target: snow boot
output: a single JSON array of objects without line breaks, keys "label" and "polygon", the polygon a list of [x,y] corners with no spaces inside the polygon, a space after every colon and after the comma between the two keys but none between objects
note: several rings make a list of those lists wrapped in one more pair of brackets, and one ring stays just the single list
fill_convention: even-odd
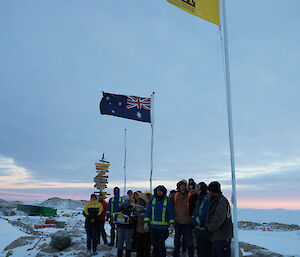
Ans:
[{"label": "snow boot", "polygon": [[118,249],[117,252],[117,257],[122,257],[123,255],[123,249]]}]

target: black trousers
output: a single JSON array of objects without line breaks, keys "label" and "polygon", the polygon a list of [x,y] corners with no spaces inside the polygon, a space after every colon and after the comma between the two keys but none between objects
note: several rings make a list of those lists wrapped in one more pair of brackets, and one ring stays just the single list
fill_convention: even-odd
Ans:
[{"label": "black trousers", "polygon": [[211,241],[201,237],[197,236],[196,235],[197,245],[197,256],[200,257],[211,257],[212,247],[212,243]]},{"label": "black trousers", "polygon": [[96,251],[97,249],[97,239],[98,227],[96,226],[86,226],[87,242],[87,249],[90,250],[91,250],[91,247],[93,251]]},{"label": "black trousers", "polygon": [[216,240],[212,241],[212,257],[230,257],[231,255],[231,240]]},{"label": "black trousers", "polygon": [[190,224],[182,224],[176,223],[175,226],[174,248],[173,255],[175,257],[179,257],[180,251],[181,241],[181,237],[183,237],[183,247],[184,249],[184,245],[188,251],[190,257],[194,256],[193,240],[192,235],[192,228]]},{"label": "black trousers", "polygon": [[151,243],[153,247],[153,257],[166,257],[166,253],[165,240],[168,238],[169,234],[168,230],[151,229],[150,234],[151,232]]},{"label": "black trousers", "polygon": [[151,242],[151,238],[150,233],[140,233],[136,232],[136,257],[150,257]]},{"label": "black trousers", "polygon": [[99,221],[98,229],[97,240],[99,245],[100,243],[100,238],[102,234],[102,237],[104,244],[107,244],[107,235],[105,231],[104,224],[105,226],[105,220],[101,221],[103,220]]},{"label": "black trousers", "polygon": [[111,243],[114,244],[116,235],[116,223],[115,225],[111,219],[110,221],[110,227],[111,225],[110,233]]}]

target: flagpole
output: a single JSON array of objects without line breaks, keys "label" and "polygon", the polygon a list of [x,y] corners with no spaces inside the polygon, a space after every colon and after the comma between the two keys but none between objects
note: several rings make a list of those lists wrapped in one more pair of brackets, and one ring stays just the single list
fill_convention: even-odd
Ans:
[{"label": "flagpole", "polygon": [[152,183],[153,167],[153,154],[154,138],[154,97],[155,93],[154,91],[151,95],[151,163],[150,180],[150,190],[152,193]]},{"label": "flagpole", "polygon": [[227,26],[226,11],[225,0],[222,0],[222,12],[223,24],[224,48],[224,52],[225,74],[226,87],[227,103],[228,125],[229,136],[230,150],[231,162],[232,184],[232,199],[233,211],[234,239],[235,237],[234,243],[234,247],[235,257],[239,256],[239,252],[238,231],[237,210],[236,191],[235,165],[234,150],[233,130],[232,121],[232,111],[231,96],[230,73],[229,63],[228,46]]},{"label": "flagpole", "polygon": [[126,168],[127,152],[127,131],[125,128],[124,133],[124,197],[126,194],[126,178],[127,180],[126,175]]}]

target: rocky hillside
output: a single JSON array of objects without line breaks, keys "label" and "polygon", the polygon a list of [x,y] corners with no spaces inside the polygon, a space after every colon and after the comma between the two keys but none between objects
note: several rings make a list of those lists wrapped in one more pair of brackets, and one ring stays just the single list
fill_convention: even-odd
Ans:
[{"label": "rocky hillside", "polygon": [[57,209],[67,209],[71,210],[78,209],[82,209],[83,207],[87,202],[88,201],[83,200],[79,200],[63,199],[55,197],[54,198],[50,198],[42,202],[40,205],[45,207],[49,207]]},{"label": "rocky hillside", "polygon": [[7,208],[11,209],[17,207],[18,204],[22,204],[22,202],[18,201],[6,201],[2,199],[0,199],[0,208]]}]

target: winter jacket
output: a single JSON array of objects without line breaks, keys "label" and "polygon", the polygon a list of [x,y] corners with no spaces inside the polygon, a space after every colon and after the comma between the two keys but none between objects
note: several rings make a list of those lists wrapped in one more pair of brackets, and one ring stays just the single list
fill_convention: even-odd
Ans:
[{"label": "winter jacket", "polygon": [[210,203],[209,197],[206,195],[199,195],[198,198],[198,200],[194,209],[193,214],[191,220],[191,224],[195,227],[194,231],[193,231],[196,236],[202,238],[209,240],[209,235],[206,230],[205,228],[207,211]]},{"label": "winter jacket", "polygon": [[175,193],[173,197],[172,196],[172,201],[174,205],[175,221],[180,224],[189,224],[191,219],[190,209],[189,204],[190,206],[190,201],[191,193],[190,193],[187,191],[183,194],[180,192]]},{"label": "winter jacket", "polygon": [[107,211],[107,217],[109,218],[113,213],[118,212],[120,211],[120,207],[122,200],[122,198],[118,195],[116,195],[110,199],[108,204]]},{"label": "winter jacket", "polygon": [[233,235],[233,226],[231,218],[231,212],[229,203],[227,199],[221,194],[219,194],[216,198],[212,200],[207,211],[206,224],[207,229],[210,234],[211,240],[221,240],[232,239]]},{"label": "winter jacket", "polygon": [[130,202],[133,207],[135,204],[135,200],[133,196],[130,196]]},{"label": "winter jacket", "polygon": [[194,194],[192,194],[189,200],[189,210],[191,217],[196,206],[196,204],[198,200],[198,195],[196,194],[192,195]]},{"label": "winter jacket", "polygon": [[118,228],[129,229],[135,228],[134,227],[134,221],[131,216],[132,212],[132,207],[130,203],[128,204],[121,204],[120,208],[120,212],[125,215],[129,217],[130,217],[129,220],[129,224],[118,224]]},{"label": "winter jacket", "polygon": [[86,217],[85,224],[86,227],[95,226],[97,226],[97,221],[99,218],[103,210],[103,208],[101,204],[97,201],[95,200],[91,200],[86,204],[85,205],[83,211],[83,215]]},{"label": "winter jacket", "polygon": [[107,207],[108,205],[106,201],[104,199],[102,202],[98,202],[102,205],[103,209],[101,216],[99,218],[100,221],[104,221],[106,216]]},{"label": "winter jacket", "polygon": [[167,230],[169,226],[169,224],[174,223],[174,207],[171,201],[165,197],[161,200],[159,202],[157,198],[153,198],[149,201],[146,213],[144,220],[144,222],[150,222],[150,228],[152,229]]},{"label": "winter jacket", "polygon": [[144,234],[142,233],[147,233],[144,229],[144,221],[145,215],[141,216],[136,217],[136,232],[140,233]]},{"label": "winter jacket", "polygon": [[[133,212],[133,214],[135,217],[136,228],[136,232],[140,233],[142,234],[147,233],[144,229],[144,221],[145,215],[147,208],[148,201],[146,195],[142,193],[137,193],[139,194],[139,198],[138,203],[142,205],[135,205],[134,207],[134,211],[135,210],[138,206],[138,211],[134,212],[136,211]],[[140,199],[144,201],[144,205],[141,204],[143,203],[139,203]]]}]

